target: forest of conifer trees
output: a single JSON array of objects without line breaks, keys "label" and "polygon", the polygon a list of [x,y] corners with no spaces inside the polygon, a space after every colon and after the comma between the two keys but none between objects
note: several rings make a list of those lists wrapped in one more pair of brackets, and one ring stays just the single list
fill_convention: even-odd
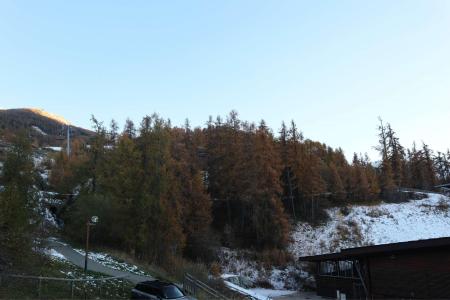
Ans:
[{"label": "forest of conifer trees", "polygon": [[77,193],[76,197],[69,202],[63,214],[66,235],[82,242],[83,236],[79,229],[90,215],[98,215],[102,221],[96,229],[96,242],[133,253],[136,257],[162,264],[180,255],[193,260],[214,261],[214,251],[220,245],[258,250],[283,250],[289,244],[290,226],[299,220],[317,224],[327,218],[324,208],[349,204],[399,200],[398,187],[432,189],[437,183],[450,181],[450,153],[435,153],[425,144],[406,149],[400,144],[398,136],[389,124],[379,123],[377,150],[382,158],[380,162],[371,162],[367,155],[354,154],[352,163],[347,162],[342,149],[333,149],[325,144],[306,139],[293,121],[288,125],[283,123],[279,132],[275,133],[262,121],[256,124],[240,120],[233,110],[226,118],[209,119],[205,128],[191,128],[187,120],[184,127],[174,127],[156,114],[144,117],[138,128],[129,119],[121,133],[113,120],[108,128],[93,117],[92,121],[96,136],[87,144],[74,140],[70,159],[63,151],[57,155],[51,174],[50,183],[59,193]]}]

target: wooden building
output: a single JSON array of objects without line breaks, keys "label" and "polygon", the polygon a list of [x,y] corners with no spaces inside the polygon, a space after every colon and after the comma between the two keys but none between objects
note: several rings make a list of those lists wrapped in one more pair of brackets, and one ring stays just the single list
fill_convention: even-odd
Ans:
[{"label": "wooden building", "polygon": [[340,252],[314,256],[302,257],[298,260],[315,263],[316,271],[315,276],[318,296],[336,298],[338,294],[347,299],[370,299],[389,298],[418,299],[450,299],[450,237],[379,245],[345,249]]}]

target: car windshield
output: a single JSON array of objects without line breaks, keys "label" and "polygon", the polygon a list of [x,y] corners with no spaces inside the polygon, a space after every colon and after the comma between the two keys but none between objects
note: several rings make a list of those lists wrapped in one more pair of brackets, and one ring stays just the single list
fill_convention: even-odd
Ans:
[{"label": "car windshield", "polygon": [[184,295],[180,289],[179,289],[175,286],[168,286],[163,288],[163,294],[165,299],[174,299],[179,298],[184,296]]}]

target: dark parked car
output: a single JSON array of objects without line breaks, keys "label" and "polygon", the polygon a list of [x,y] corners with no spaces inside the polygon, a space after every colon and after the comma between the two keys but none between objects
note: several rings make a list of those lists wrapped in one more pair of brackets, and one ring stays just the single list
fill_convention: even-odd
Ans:
[{"label": "dark parked car", "polygon": [[181,300],[188,299],[194,299],[185,295],[183,291],[174,284],[157,280],[147,281],[139,283],[132,289],[131,294],[131,299],[152,299],[156,300],[163,299],[177,299]]}]

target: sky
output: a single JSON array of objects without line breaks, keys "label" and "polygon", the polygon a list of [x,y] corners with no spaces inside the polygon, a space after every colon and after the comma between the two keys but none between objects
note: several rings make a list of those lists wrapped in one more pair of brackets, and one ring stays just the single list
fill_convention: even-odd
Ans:
[{"label": "sky", "polygon": [[443,0],[349,1],[344,0],[326,1],[275,0],[169,1],[110,0],[100,1],[40,1],[0,0],[0,108],[36,107],[63,116],[75,125],[90,128],[90,115],[108,123],[113,118],[122,125],[127,117],[138,123],[143,116],[156,112],[180,126],[187,117],[193,126],[203,126],[210,116],[225,115],[235,109],[242,119],[257,122],[263,118],[276,133],[282,121],[294,120],[306,137],[343,149],[349,158],[353,152],[366,153],[376,160],[378,116],[391,124],[405,146],[424,141],[434,149],[443,151],[450,147],[448,132],[450,123],[450,1]]}]

